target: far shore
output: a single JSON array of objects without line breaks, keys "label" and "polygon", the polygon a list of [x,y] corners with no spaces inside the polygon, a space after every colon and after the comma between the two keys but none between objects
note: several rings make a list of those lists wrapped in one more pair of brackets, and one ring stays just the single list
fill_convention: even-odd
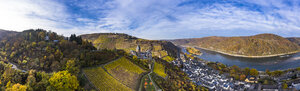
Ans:
[{"label": "far shore", "polygon": [[[206,48],[204,48],[196,46],[191,46],[193,47],[202,49],[212,51],[226,55],[237,57],[252,58],[263,58],[274,57],[288,55],[297,53],[300,51],[289,52],[289,53],[275,54],[271,55],[259,56],[250,56],[235,54],[225,53],[225,52],[214,50]],[[182,46],[185,47],[192,47],[190,46]]]}]

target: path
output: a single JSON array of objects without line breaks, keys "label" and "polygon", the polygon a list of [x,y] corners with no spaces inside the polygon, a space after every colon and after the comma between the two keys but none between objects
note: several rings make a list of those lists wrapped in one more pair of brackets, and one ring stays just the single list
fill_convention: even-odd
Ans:
[{"label": "path", "polygon": [[[150,74],[153,73],[153,69],[154,69],[154,60],[153,59],[151,64],[151,71],[147,75],[150,79],[154,86],[155,87],[155,91],[162,91],[162,89],[159,88],[154,81],[152,80],[152,78]],[[142,87],[140,87],[139,91],[141,91]],[[142,85],[143,83],[141,82]],[[142,80],[141,81],[142,81]]]},{"label": "path", "polygon": [[11,68],[22,71],[23,72],[28,72],[25,70],[23,70],[19,68],[14,64],[8,61],[8,63],[12,65],[12,67]]}]

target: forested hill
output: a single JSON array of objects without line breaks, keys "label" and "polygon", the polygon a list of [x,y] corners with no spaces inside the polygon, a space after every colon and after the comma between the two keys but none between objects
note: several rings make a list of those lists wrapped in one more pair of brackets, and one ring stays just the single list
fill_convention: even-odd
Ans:
[{"label": "forested hill", "polygon": [[0,42],[0,60],[2,61],[6,61],[15,64],[20,68],[26,70],[32,69],[37,70],[49,72],[62,70],[65,66],[65,64],[68,60],[72,59],[73,60],[79,60],[81,54],[85,54],[87,52],[91,50],[96,49],[92,44],[86,41],[84,41],[79,37],[74,36],[76,35],[72,35],[70,38],[59,35],[54,32],[48,32],[44,30],[40,29],[35,29],[37,30],[30,29],[32,30],[26,30],[22,32],[20,32],[2,31],[6,34],[2,38]]},{"label": "forested hill", "polygon": [[130,50],[134,50],[135,51],[138,44],[141,48],[141,50],[145,52],[146,51],[150,49],[152,49],[152,52],[154,56],[162,57],[162,58],[171,56],[172,57],[176,57],[179,50],[175,45],[170,42],[166,41],[155,40],[151,40],[141,39],[136,37],[121,33],[94,33],[96,34],[91,34],[79,35],[84,39],[86,39],[93,43],[95,47],[96,47],[99,49],[122,49],[126,51],[126,52],[130,52]]},{"label": "forested hill", "polygon": [[261,34],[252,36],[230,37],[216,37],[218,36],[200,38],[186,39],[182,39],[172,40],[170,41],[177,45],[188,46],[193,46],[222,52],[235,55],[254,56],[266,56],[270,55],[283,54],[298,51],[300,49],[298,45],[280,36],[272,34]]}]

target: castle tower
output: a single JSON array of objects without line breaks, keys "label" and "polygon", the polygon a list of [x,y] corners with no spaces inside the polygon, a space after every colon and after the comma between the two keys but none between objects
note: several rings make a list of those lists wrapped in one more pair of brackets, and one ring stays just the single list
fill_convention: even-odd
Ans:
[{"label": "castle tower", "polygon": [[140,47],[141,46],[137,45],[136,52],[140,53],[141,51]]}]

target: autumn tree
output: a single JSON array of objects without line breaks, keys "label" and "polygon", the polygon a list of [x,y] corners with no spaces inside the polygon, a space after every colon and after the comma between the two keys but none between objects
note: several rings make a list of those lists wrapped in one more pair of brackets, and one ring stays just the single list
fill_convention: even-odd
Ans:
[{"label": "autumn tree", "polygon": [[244,69],[244,73],[245,75],[249,75],[250,71],[251,70],[247,67],[245,68]]},{"label": "autumn tree", "polygon": [[250,75],[253,76],[258,76],[259,72],[255,69],[251,69],[250,71]]},{"label": "autumn tree", "polygon": [[34,87],[36,84],[35,71],[36,70],[31,70],[30,69],[29,74],[26,81],[26,85],[27,85],[29,89],[33,89],[31,88]]},{"label": "autumn tree", "polygon": [[242,81],[246,79],[246,77],[243,73],[241,76],[240,74],[240,80]]},{"label": "autumn tree", "polygon": [[287,89],[288,87],[287,83],[283,83],[282,86],[283,89]]},{"label": "autumn tree", "polygon": [[66,64],[66,70],[70,73],[75,75],[79,73],[79,68],[80,67],[76,66],[76,63],[74,59],[70,60],[68,60]]},{"label": "autumn tree", "polygon": [[58,72],[53,74],[53,75],[49,80],[50,86],[51,86],[50,88],[54,90],[63,91],[72,91],[77,89],[79,85],[79,83],[76,76],[72,75],[67,71],[60,71]]},{"label": "autumn tree", "polygon": [[8,91],[26,91],[27,90],[27,86],[19,84],[18,82],[17,84],[15,84],[11,87],[9,87],[5,90]]}]

